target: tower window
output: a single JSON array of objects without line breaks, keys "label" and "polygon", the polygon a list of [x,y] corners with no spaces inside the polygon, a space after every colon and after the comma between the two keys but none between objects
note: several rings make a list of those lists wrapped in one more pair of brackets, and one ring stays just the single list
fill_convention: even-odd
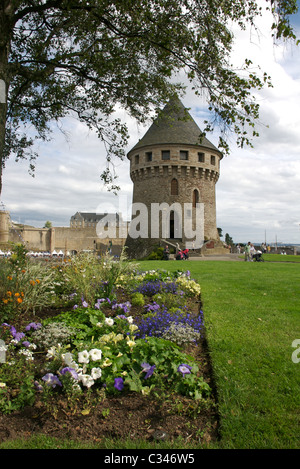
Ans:
[{"label": "tower window", "polygon": [[163,150],[162,153],[162,160],[170,160],[170,151],[168,150]]},{"label": "tower window", "polygon": [[139,164],[139,155],[135,155],[135,163],[136,165]]},{"label": "tower window", "polygon": [[216,164],[216,160],[214,155],[211,155],[211,164],[214,165]]},{"label": "tower window", "polygon": [[152,160],[152,152],[146,152],[146,162],[151,162]]},{"label": "tower window", "polygon": [[171,184],[171,195],[178,195],[178,183],[177,179],[173,178],[175,179],[172,179]]},{"label": "tower window", "polygon": [[201,152],[198,152],[198,162],[200,162],[204,163],[205,161],[205,154]]},{"label": "tower window", "polygon": [[180,160],[188,160],[188,151],[180,151]]},{"label": "tower window", "polygon": [[199,192],[196,188],[193,192],[193,199],[192,204],[193,208],[196,208],[196,204],[199,203]]}]

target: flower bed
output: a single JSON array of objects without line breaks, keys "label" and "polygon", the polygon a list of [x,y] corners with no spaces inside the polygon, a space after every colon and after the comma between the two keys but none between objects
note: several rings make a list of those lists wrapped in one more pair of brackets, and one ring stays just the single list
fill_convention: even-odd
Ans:
[{"label": "flower bed", "polygon": [[[88,437],[87,419],[93,419],[93,425],[100,432],[102,437],[106,435],[124,437],[131,433],[133,437],[154,438],[155,433],[162,426],[169,429],[165,433],[171,438],[205,435],[211,431],[215,432],[216,422],[214,403],[206,356],[203,349],[203,315],[195,298],[199,301],[200,286],[190,278],[189,272],[172,275],[164,271],[139,272],[135,266],[123,259],[117,262],[109,258],[99,260],[86,256],[72,260],[64,265],[47,267],[56,275],[55,282],[61,292],[55,296],[56,307],[60,306],[61,312],[43,317],[41,313],[27,321],[28,314],[11,315],[10,319],[1,323],[0,334],[5,360],[0,369],[0,439],[2,426],[9,418],[11,424],[17,416],[30,410],[40,422],[40,427],[45,429],[41,422],[44,416],[55,425],[67,427],[72,435],[74,431],[74,419],[85,419],[85,436]],[[126,402],[128,408],[139,401],[139,408],[135,410],[135,419],[127,418],[127,425],[124,420],[125,407],[116,418],[117,403]],[[109,423],[114,415],[114,425],[103,430],[103,422]],[[78,429],[77,437],[81,437],[81,425],[77,425]],[[47,291],[47,286],[43,284],[43,291]],[[21,265],[26,272],[27,266]],[[145,420],[150,424],[145,427]]]}]

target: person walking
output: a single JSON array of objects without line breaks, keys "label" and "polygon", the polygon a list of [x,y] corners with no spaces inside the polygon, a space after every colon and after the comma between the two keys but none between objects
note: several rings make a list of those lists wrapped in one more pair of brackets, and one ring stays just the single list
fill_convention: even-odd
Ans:
[{"label": "person walking", "polygon": [[250,249],[251,245],[250,240],[245,247],[244,256],[245,254],[245,259],[243,260],[248,261],[252,260],[250,258]]}]

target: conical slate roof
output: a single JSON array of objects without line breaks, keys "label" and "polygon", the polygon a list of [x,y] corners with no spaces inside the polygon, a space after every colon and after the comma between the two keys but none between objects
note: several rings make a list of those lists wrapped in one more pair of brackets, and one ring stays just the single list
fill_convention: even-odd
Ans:
[{"label": "conical slate roof", "polygon": [[200,129],[196,123],[182,103],[178,98],[174,98],[166,105],[158,117],[153,123],[145,134],[131,150],[130,152],[134,151],[145,146],[151,146],[157,144],[173,144],[178,145],[182,144],[193,145],[200,145],[203,147],[219,151],[206,137],[200,138],[202,133]]}]

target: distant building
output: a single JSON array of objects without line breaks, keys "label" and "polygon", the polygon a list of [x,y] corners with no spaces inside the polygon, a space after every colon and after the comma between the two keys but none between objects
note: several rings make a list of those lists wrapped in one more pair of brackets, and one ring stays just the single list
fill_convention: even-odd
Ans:
[{"label": "distant building", "polygon": [[121,220],[122,221],[118,213],[112,214],[108,214],[102,213],[102,214],[87,212],[75,212],[77,213],[70,218],[70,227],[73,228],[92,228],[92,227],[96,228],[98,222],[104,218],[111,223],[116,222],[117,226]]}]

